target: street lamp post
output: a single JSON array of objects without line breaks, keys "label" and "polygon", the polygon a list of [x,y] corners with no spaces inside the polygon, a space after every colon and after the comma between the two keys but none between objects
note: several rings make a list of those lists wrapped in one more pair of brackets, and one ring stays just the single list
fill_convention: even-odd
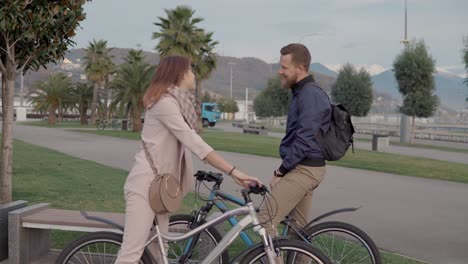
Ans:
[{"label": "street lamp post", "polygon": [[23,107],[24,105],[24,101],[23,103],[24,99],[24,72],[21,72],[20,79],[20,107]]},{"label": "street lamp post", "polygon": [[[407,143],[410,141],[410,134],[409,129],[411,124],[410,123],[410,117],[406,115],[403,113],[401,113],[400,126],[400,142]],[[405,45],[405,49],[407,49],[409,43],[407,33],[407,0],[405,0],[405,12],[404,39],[400,42]]]},{"label": "street lamp post", "polygon": [[248,88],[246,88],[246,92],[245,105],[245,119],[247,123],[249,122],[248,109]]},{"label": "street lamp post", "polygon": [[232,66],[236,64],[232,62],[231,62],[227,64],[231,65],[230,66],[230,98],[232,98],[232,82],[233,78],[232,73],[233,68]]}]

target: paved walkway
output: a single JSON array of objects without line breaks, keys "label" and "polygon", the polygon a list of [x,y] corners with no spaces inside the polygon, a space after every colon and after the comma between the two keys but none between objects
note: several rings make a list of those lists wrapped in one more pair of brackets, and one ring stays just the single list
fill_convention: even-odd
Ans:
[{"label": "paved walkway", "polygon": [[[341,214],[332,218],[353,223],[367,232],[381,248],[435,263],[468,264],[468,224],[468,184],[464,184],[381,173],[340,167],[328,166],[327,176],[315,194],[314,216],[341,207],[362,206],[357,212]],[[129,170],[133,162],[133,156],[139,147],[139,142],[135,141],[48,128],[16,125],[14,131],[15,138],[23,141],[57,150],[64,153],[113,167]],[[267,182],[272,172],[280,163],[279,159],[259,157],[234,153],[219,152],[229,161],[248,173],[259,177]],[[237,186],[229,179],[223,187],[228,191],[237,191]],[[196,169],[209,169],[209,166],[194,158]]]},{"label": "paved walkway", "polygon": [[[464,153],[445,151],[433,149],[399,146],[394,145],[390,145],[384,152],[418,157],[422,157],[453,162],[462,163],[468,164],[468,153]],[[446,146],[462,148],[468,149],[468,143],[456,143],[456,145],[452,144],[453,142],[432,141],[426,140],[420,140],[415,143],[428,144],[432,144],[440,146]],[[216,126],[216,128],[221,129],[227,132],[236,132],[243,133],[241,128],[234,127],[229,123],[223,123]],[[372,150],[372,143],[363,141],[356,140],[354,144],[355,148],[359,149]],[[283,138],[284,133],[269,132],[268,135],[272,137]],[[370,138],[364,135],[357,135],[358,138]]]}]

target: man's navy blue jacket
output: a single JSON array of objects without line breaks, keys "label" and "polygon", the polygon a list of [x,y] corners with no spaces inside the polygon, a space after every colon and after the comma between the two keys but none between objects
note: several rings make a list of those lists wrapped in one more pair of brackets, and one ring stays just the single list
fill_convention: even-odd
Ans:
[{"label": "man's navy blue jacket", "polygon": [[286,134],[282,140],[280,147],[280,155],[283,160],[279,170],[282,175],[294,169],[298,164],[321,164],[325,164],[324,158],[315,136],[320,129],[327,130],[330,124],[331,118],[331,105],[327,94],[315,83],[311,74],[291,87],[293,96],[290,104],[287,121]]}]

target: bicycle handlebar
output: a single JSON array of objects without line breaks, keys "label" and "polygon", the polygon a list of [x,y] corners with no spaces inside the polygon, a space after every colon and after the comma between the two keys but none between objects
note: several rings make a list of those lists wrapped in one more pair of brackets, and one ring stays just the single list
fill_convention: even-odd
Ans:
[{"label": "bicycle handlebar", "polygon": [[221,173],[209,172],[201,171],[197,171],[197,173],[193,176],[199,181],[215,182],[216,184],[220,185],[224,179]]},{"label": "bicycle handlebar", "polygon": [[[250,182],[248,188],[243,189],[241,192],[245,201],[245,203],[251,202],[251,200],[249,196],[249,194],[259,194],[263,196],[265,196],[269,192],[268,188],[264,185],[260,186],[257,182]],[[224,179],[221,173],[209,172],[201,171],[197,171],[197,173],[193,176],[199,181],[215,182],[218,186],[221,184]]]}]

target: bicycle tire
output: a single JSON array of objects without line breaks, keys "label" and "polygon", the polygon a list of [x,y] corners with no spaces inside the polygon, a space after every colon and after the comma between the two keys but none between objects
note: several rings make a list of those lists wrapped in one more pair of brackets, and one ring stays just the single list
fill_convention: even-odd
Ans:
[{"label": "bicycle tire", "polygon": [[[174,226],[172,225],[179,224],[184,225],[188,227],[191,222],[191,217],[190,215],[182,214],[179,214],[175,215],[171,215],[170,218],[169,222],[169,226]],[[202,233],[206,233],[210,239],[212,239],[215,244],[217,244],[212,247],[214,248],[222,239],[222,235],[217,231],[215,227],[209,227],[202,232]],[[221,259],[218,263],[229,263],[229,255],[227,250],[226,250],[220,255]]]},{"label": "bicycle tire", "polygon": [[99,130],[104,130],[106,127],[106,125],[104,121],[97,121],[96,124],[96,128]]},{"label": "bicycle tire", "polygon": [[[381,264],[382,262],[380,253],[374,241],[363,231],[354,225],[342,222],[334,221],[330,221],[311,226],[303,231],[306,233],[310,240],[311,245],[319,249],[330,258],[333,262],[346,264],[347,263],[362,263]],[[330,250],[325,246],[326,241],[323,240],[319,241],[319,236],[327,233],[337,233],[346,234],[352,237],[355,241],[350,241],[348,242],[356,244],[356,241],[361,243],[369,256],[369,261],[357,261],[352,257],[356,255],[345,255],[341,254],[342,259],[338,259],[333,252],[333,246],[334,242],[332,242],[332,249]],[[343,242],[343,236],[336,236]],[[344,255],[348,260],[342,258]],[[350,245],[348,243],[344,246]],[[334,244],[338,246],[340,244]]]},{"label": "bicycle tire", "polygon": [[114,119],[111,123],[113,130],[116,131],[118,130],[118,122],[115,120]]},{"label": "bicycle tire", "polygon": [[[329,258],[319,250],[313,247],[302,241],[286,239],[282,239],[278,240],[273,240],[274,250],[285,251],[289,252],[286,255],[282,254],[287,259],[282,263],[297,263],[296,259],[303,255],[308,257],[311,259],[306,263],[325,264],[331,264]],[[262,244],[247,254],[240,261],[241,264],[268,263],[268,261],[262,260],[266,255],[263,244]]]},{"label": "bicycle tire", "polygon": [[[109,262],[103,262],[106,263],[114,263],[118,251],[122,243],[122,235],[120,234],[109,232],[93,232],[95,233],[90,233],[83,236],[74,241],[70,244],[62,251],[57,259],[56,264],[81,263],[93,263],[93,259],[98,259],[101,261],[98,263],[103,263],[101,260],[107,261],[108,256],[111,261]],[[105,254],[106,246],[103,247],[104,251],[103,254],[96,255],[96,252],[90,252],[90,250],[99,249],[98,243],[104,243],[116,246],[113,248],[116,252],[110,253]],[[143,254],[140,260],[139,264],[152,264],[152,261],[145,251]],[[88,250],[84,252],[80,250],[87,248]],[[78,262],[73,262],[70,260],[78,260]],[[94,247],[89,246],[94,245]]]}]

